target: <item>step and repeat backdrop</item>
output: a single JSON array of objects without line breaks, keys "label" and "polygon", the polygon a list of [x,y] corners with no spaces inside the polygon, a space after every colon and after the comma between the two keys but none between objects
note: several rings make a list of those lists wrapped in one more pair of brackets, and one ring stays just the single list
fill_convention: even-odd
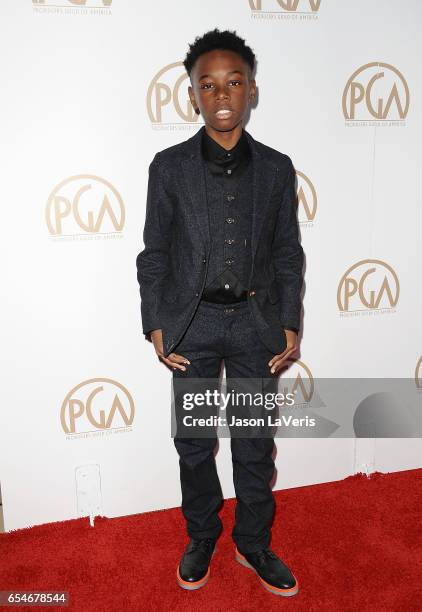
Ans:
[{"label": "step and repeat backdrop", "polygon": [[[422,76],[420,68],[422,4],[417,0],[225,0],[136,2],[132,0],[3,0],[0,5],[2,218],[2,385],[0,474],[6,530],[82,516],[119,516],[180,505],[178,459],[170,432],[171,375],[142,334],[135,256],[141,251],[149,164],[156,152],[190,137],[202,126],[202,119],[193,112],[187,93],[188,82],[182,63],[190,42],[212,28],[236,30],[257,54],[258,103],[245,127],[255,139],[291,156],[297,172],[298,217],[306,262],[300,356],[288,374],[309,382],[317,378],[409,378],[422,389],[421,258],[420,251],[421,209]],[[361,452],[356,439],[298,439],[278,440],[276,489],[340,479],[360,469],[390,471],[421,467],[421,439],[376,439]],[[229,440],[221,439],[217,460],[225,497],[234,496]]]}]

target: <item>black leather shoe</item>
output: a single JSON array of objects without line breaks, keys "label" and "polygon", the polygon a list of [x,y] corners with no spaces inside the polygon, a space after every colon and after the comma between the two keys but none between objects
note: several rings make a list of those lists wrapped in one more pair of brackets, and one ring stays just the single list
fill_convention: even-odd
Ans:
[{"label": "black leather shoe", "polygon": [[180,587],[189,590],[194,590],[200,588],[205,585],[208,581],[210,573],[209,564],[215,548],[216,540],[211,538],[203,539],[190,539],[177,570],[177,580]]},{"label": "black leather shoe", "polygon": [[255,571],[258,576],[261,583],[267,590],[274,594],[284,596],[291,596],[296,594],[299,589],[297,580],[288,568],[273,551],[268,548],[252,553],[241,553],[236,546],[236,560],[243,565]]}]

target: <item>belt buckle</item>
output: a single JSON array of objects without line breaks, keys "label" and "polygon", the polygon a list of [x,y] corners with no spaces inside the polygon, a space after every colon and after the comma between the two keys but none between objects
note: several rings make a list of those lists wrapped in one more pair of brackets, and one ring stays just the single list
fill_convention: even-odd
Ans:
[{"label": "belt buckle", "polygon": [[235,312],[236,309],[232,307],[228,308],[225,308],[224,310],[225,314],[229,314],[233,312]]}]

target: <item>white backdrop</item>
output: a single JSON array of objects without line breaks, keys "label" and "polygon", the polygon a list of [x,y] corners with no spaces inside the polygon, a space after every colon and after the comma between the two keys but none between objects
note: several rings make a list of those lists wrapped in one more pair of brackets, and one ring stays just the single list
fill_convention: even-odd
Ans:
[{"label": "white backdrop", "polygon": [[[121,0],[2,0],[0,8],[2,222],[2,378],[0,473],[6,530],[96,513],[111,517],[180,505],[180,491],[177,456],[170,433],[170,372],[157,359],[151,345],[142,335],[135,261],[142,244],[148,166],[155,152],[192,136],[201,124],[189,106],[182,62],[190,41],[213,27],[235,29],[257,53],[259,102],[246,128],[255,138],[291,156],[298,173],[299,216],[306,263],[303,334],[299,366],[315,377],[404,377],[421,384],[422,328],[420,314],[420,274],[422,91],[420,26],[422,5],[418,0],[321,0],[191,0],[144,2]],[[336,480],[363,469],[391,471],[421,467],[422,440],[278,439],[276,489]],[[223,439],[217,457],[225,497],[234,496],[228,439]],[[360,281],[363,292],[352,295],[344,311],[344,276],[347,288]],[[391,294],[381,284],[385,277]]]}]

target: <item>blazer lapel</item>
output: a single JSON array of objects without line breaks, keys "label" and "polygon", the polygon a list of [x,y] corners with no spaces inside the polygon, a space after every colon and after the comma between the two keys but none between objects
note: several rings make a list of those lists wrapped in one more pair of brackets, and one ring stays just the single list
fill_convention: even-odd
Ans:
[{"label": "blazer lapel", "polygon": [[[206,190],[204,174],[204,161],[202,157],[201,146],[202,134],[206,127],[202,126],[200,130],[192,137],[186,141],[188,148],[187,155],[181,162],[182,172],[186,182],[189,196],[186,203],[191,209],[207,250],[210,242],[210,233]],[[259,149],[258,145],[251,135],[245,130],[252,153],[252,201],[253,205],[251,242],[252,258],[254,258],[270,199],[276,174],[276,166],[265,159]]]},{"label": "blazer lapel", "polygon": [[252,227],[251,243],[252,257],[253,262],[258,244],[260,235],[267,212],[276,174],[276,166],[264,158],[259,148],[257,143],[249,133],[245,131],[252,153],[252,190],[253,204]]},{"label": "blazer lapel", "polygon": [[207,196],[204,173],[204,163],[201,150],[201,144],[202,134],[205,129],[203,125],[198,132],[185,143],[188,145],[188,156],[181,161],[182,170],[188,190],[189,197],[186,202],[190,208],[196,221],[203,240],[208,250],[208,246],[210,242],[210,234],[208,214]]}]

